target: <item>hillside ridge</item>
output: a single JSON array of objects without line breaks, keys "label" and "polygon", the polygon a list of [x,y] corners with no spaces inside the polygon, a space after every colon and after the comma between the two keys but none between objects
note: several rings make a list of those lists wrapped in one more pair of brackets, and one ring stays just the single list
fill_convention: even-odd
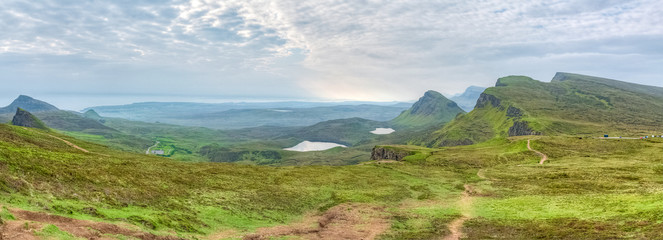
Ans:
[{"label": "hillside ridge", "polygon": [[425,127],[443,124],[450,121],[459,114],[464,112],[457,104],[440,93],[429,89],[417,102],[415,102],[411,108],[403,112],[397,117],[390,121],[394,126],[402,128],[415,127]]}]

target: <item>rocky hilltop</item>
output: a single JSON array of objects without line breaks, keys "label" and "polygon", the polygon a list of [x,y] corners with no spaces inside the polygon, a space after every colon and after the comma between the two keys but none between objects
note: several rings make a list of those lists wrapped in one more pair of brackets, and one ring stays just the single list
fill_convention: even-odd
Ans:
[{"label": "rocky hilltop", "polygon": [[43,122],[29,112],[20,108],[17,108],[16,113],[12,120],[12,124],[16,126],[35,128],[47,130],[49,129]]}]

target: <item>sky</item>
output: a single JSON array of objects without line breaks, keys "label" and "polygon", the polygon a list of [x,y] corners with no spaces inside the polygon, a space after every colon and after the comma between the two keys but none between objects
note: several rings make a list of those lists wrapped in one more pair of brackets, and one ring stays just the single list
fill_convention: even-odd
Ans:
[{"label": "sky", "polygon": [[663,87],[663,0],[603,1],[589,0],[461,0],[455,1],[381,0],[222,0],[89,0],[2,0],[0,6],[0,105],[6,105],[20,93],[56,103],[61,108],[75,109],[102,104],[122,104],[137,101],[192,101],[291,100],[335,101],[348,100],[375,101],[409,101],[417,99],[427,90],[436,90],[448,96],[460,93],[470,85],[488,87],[494,85],[497,78],[509,75],[524,75],[548,82],[557,71],[578,73]]}]

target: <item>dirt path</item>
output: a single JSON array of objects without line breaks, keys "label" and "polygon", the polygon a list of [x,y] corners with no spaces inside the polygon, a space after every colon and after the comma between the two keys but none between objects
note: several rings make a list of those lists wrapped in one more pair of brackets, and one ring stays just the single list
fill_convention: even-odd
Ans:
[{"label": "dirt path", "polygon": [[363,239],[365,240],[374,239],[379,235],[389,229],[391,224],[388,217],[384,212],[384,208],[365,204],[353,203],[347,203],[333,207],[321,215],[308,215],[300,222],[292,224],[258,229],[256,233],[243,236],[242,239],[249,240],[268,239],[276,237],[294,236],[306,239]]},{"label": "dirt path", "polygon": [[462,229],[464,222],[472,218],[472,205],[474,201],[474,197],[471,196],[475,191],[473,187],[469,184],[465,184],[464,187],[465,189],[461,196],[461,198],[459,201],[460,210],[462,215],[461,217],[451,222],[448,226],[451,233],[447,236],[442,239],[446,240],[456,240],[460,239],[463,235]]},{"label": "dirt path", "polygon": [[42,239],[35,236],[36,232],[41,230],[45,226],[49,224],[55,225],[61,230],[69,233],[77,237],[89,239],[104,239],[104,234],[119,235],[146,240],[173,240],[181,238],[170,236],[160,236],[138,230],[131,229],[108,223],[74,219],[40,212],[35,212],[17,209],[10,209],[10,211],[16,218],[16,220],[10,220],[5,222],[0,229],[0,239],[23,239],[27,240],[34,239]]},{"label": "dirt path", "polygon": [[47,135],[54,138],[59,140],[63,142],[72,147],[84,152],[89,153],[89,151],[74,144],[68,141],[63,139],[56,136],[51,135],[49,134],[45,134]]},{"label": "dirt path", "polygon": [[158,141],[156,141],[155,145],[154,145],[150,147],[146,150],[146,154],[148,154],[149,156],[151,148],[157,147],[160,142]]},{"label": "dirt path", "polygon": [[527,148],[531,151],[535,152],[537,155],[541,156],[541,159],[539,163],[540,164],[542,165],[548,158],[548,156],[543,153],[538,151],[531,148],[530,141],[532,140],[528,140],[527,144]]},{"label": "dirt path", "polygon": [[34,132],[39,134],[43,134],[48,136],[59,140],[72,147],[84,152],[89,153],[90,153],[89,151],[74,144],[68,141],[56,136],[49,134],[45,133],[41,133],[25,127],[22,128],[25,130],[26,130]]}]

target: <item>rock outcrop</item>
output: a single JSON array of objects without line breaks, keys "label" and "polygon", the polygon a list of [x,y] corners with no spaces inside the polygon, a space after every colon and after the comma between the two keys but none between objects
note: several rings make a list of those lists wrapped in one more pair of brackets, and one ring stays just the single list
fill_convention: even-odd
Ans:
[{"label": "rock outcrop", "polygon": [[535,131],[530,128],[528,122],[524,121],[515,121],[513,125],[509,128],[508,133],[510,137],[513,136],[517,136],[536,135],[541,135],[541,133]]},{"label": "rock outcrop", "polygon": [[498,98],[492,95],[484,93],[482,93],[477,101],[475,108],[483,108],[489,105],[489,104],[493,106],[494,107],[499,107],[501,104],[501,100]]},{"label": "rock outcrop", "polygon": [[518,108],[511,106],[510,105],[507,109],[506,116],[508,117],[515,118],[519,118],[523,116],[523,115],[522,111]]},{"label": "rock outcrop", "polygon": [[43,122],[29,112],[24,110],[20,108],[17,108],[15,116],[13,117],[12,124],[16,126],[35,128],[47,130],[49,129]]},{"label": "rock outcrop", "polygon": [[372,149],[371,158],[371,160],[393,160],[400,161],[404,158],[410,155],[410,153],[406,151],[401,151],[396,149],[377,146]]}]

